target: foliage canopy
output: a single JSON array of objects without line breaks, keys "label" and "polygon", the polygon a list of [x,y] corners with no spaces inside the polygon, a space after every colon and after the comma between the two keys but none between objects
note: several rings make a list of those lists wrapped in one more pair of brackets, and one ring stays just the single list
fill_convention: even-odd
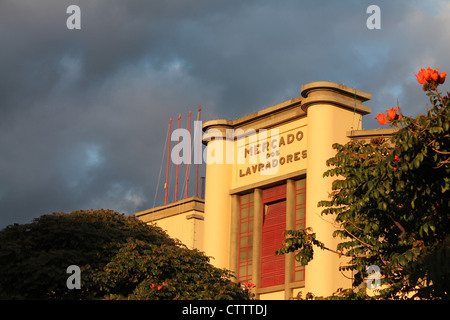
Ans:
[{"label": "foliage canopy", "polygon": [[[216,268],[210,264],[209,258],[197,250],[191,250],[168,236],[160,227],[147,225],[133,216],[126,216],[113,211],[103,210],[77,211],[69,213],[56,213],[41,216],[29,224],[21,225],[17,224],[11,225],[0,231],[0,299],[249,299],[249,292],[230,280],[231,276],[229,271]],[[67,289],[66,281],[70,275],[65,272],[69,265],[78,265],[81,270],[81,289]]]}]

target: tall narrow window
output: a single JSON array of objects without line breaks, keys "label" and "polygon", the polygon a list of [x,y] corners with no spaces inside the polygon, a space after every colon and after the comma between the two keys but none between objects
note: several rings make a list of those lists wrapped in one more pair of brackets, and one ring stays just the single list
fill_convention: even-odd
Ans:
[{"label": "tall narrow window", "polygon": [[239,258],[238,281],[241,282],[251,282],[252,274],[253,238],[253,228],[254,206],[254,197],[253,192],[249,194],[240,196],[240,212],[239,235]]},{"label": "tall narrow window", "polygon": [[[305,221],[306,199],[306,179],[302,179],[295,182],[295,226],[296,230],[300,230],[305,228]],[[294,263],[294,282],[299,281],[303,281],[305,276],[305,268],[298,262],[294,258],[295,262]]]},{"label": "tall narrow window", "polygon": [[278,256],[274,253],[282,246],[282,242],[284,238],[283,233],[286,228],[286,201],[282,200],[277,202],[266,204],[262,230],[261,270],[261,287],[265,287],[284,284],[285,272],[285,255],[280,255]]},{"label": "tall narrow window", "polygon": [[285,276],[285,255],[276,256],[276,251],[282,247],[282,242],[284,238],[284,232],[286,229],[286,184],[263,190],[263,195],[264,211],[261,240],[261,280],[260,284],[261,288],[284,284]]}]

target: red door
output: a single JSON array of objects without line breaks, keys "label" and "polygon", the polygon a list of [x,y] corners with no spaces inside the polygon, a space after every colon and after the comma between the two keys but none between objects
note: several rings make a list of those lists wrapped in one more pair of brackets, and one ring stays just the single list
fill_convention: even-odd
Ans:
[{"label": "red door", "polygon": [[276,256],[275,252],[282,247],[282,242],[284,238],[283,232],[286,230],[286,200],[265,204],[265,209],[262,230],[261,269],[261,287],[266,287],[284,284],[285,270],[285,255]]}]

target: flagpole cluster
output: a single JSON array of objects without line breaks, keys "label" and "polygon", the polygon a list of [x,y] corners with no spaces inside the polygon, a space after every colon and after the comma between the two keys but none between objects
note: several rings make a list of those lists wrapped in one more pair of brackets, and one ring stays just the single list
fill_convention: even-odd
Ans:
[{"label": "flagpole cluster", "polygon": [[[179,157],[179,153],[181,121],[181,114],[179,114],[178,119],[178,139],[177,152],[176,169],[175,186],[175,190],[174,201],[177,202],[178,192],[179,168],[180,162]],[[170,150],[170,138],[169,138],[167,154],[166,182],[165,185],[165,204],[169,203],[168,202],[169,178],[170,169],[169,171],[171,154]],[[197,156],[196,167],[195,196],[198,197],[198,190],[199,160],[199,153],[201,141],[201,134],[199,133],[197,138],[195,142],[193,142],[197,144],[196,148],[197,150],[196,158]],[[189,190],[188,192],[189,174],[189,161],[187,162],[186,171],[185,198],[188,198]],[[189,111],[188,120],[188,131],[190,137],[191,129],[191,123],[192,111]],[[201,121],[201,106],[199,106],[197,118],[197,121]],[[187,160],[191,156],[190,153],[191,146],[189,140],[188,143]],[[169,135],[172,127],[172,118],[170,118],[169,123]]]}]

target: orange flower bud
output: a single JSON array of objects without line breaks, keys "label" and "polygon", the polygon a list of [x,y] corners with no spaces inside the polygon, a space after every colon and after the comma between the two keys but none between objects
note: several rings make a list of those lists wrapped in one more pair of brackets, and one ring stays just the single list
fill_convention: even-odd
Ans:
[{"label": "orange flower bud", "polygon": [[446,78],[447,74],[446,72],[441,72],[443,73],[439,74],[439,83],[442,84],[444,83]]}]

